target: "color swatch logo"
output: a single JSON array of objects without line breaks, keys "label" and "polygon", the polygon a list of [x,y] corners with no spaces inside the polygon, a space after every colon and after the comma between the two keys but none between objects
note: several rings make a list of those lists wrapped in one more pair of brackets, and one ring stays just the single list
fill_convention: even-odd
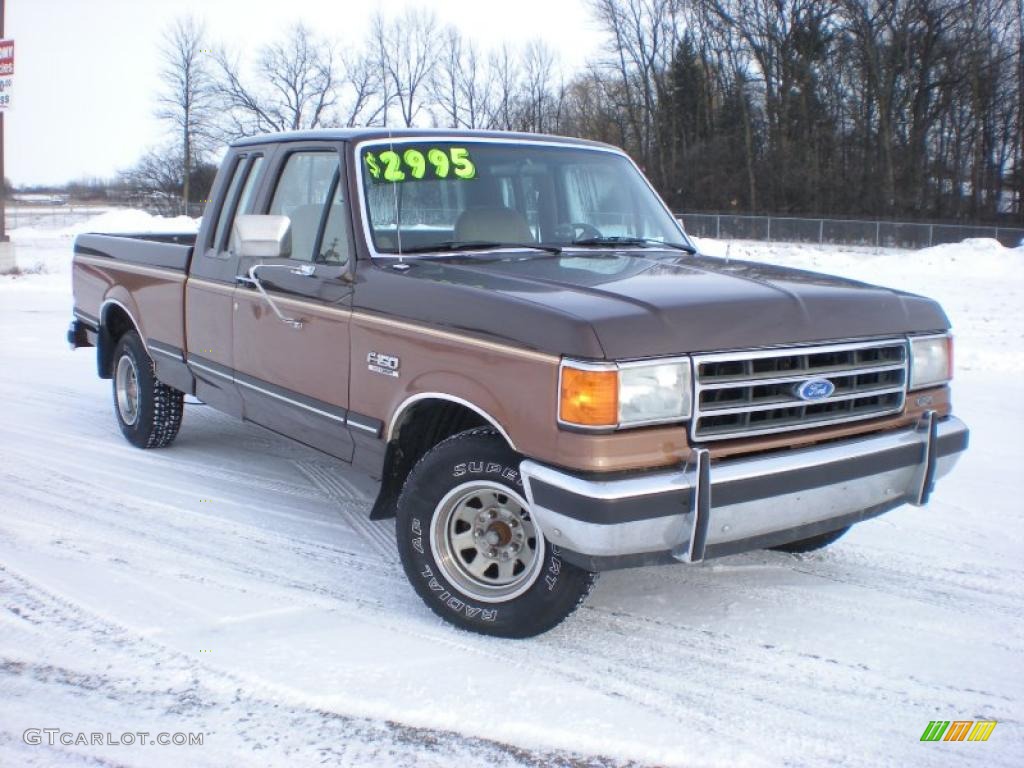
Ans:
[{"label": "color swatch logo", "polygon": [[937,741],[987,741],[998,721],[930,721],[920,740],[932,742]]}]

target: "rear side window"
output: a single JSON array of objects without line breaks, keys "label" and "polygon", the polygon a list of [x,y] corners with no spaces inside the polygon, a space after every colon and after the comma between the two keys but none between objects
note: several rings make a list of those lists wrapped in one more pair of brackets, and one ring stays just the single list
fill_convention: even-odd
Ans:
[{"label": "rear side window", "polygon": [[[339,173],[339,156],[333,152],[297,152],[289,156],[278,181],[270,208],[269,214],[288,216],[291,220],[291,235],[292,245],[291,258],[304,261],[313,261],[313,252],[328,199],[337,195],[336,181]],[[344,256],[335,249],[331,254],[323,255],[316,260],[341,260]],[[334,198],[332,202],[332,214],[335,206],[344,205],[343,201]],[[337,221],[339,217],[331,216],[332,220]]]},{"label": "rear side window", "polygon": [[222,201],[218,220],[213,240],[209,245],[216,250],[223,250],[224,234],[229,222],[233,219],[233,211],[229,209],[234,203],[247,165],[246,158],[242,157],[236,161],[230,183]]},{"label": "rear side window", "polygon": [[[230,217],[233,223],[234,216],[254,213],[255,193],[258,187],[258,182],[264,158],[260,155],[253,158],[250,164],[238,201],[234,214]],[[233,230],[228,234],[232,241],[229,250],[234,250]]]},{"label": "rear side window", "polygon": [[255,201],[255,192],[257,188],[257,183],[264,158],[261,156],[256,156],[253,160],[242,191],[237,208],[236,214],[250,214],[254,212],[253,208]]}]

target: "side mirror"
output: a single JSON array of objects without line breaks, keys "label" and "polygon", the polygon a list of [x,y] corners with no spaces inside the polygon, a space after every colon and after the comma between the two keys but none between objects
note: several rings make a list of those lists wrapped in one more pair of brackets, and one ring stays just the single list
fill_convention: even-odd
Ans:
[{"label": "side mirror", "polygon": [[291,253],[291,221],[289,217],[278,215],[238,215],[235,219],[232,232],[232,250],[242,258],[266,259],[287,258]]}]

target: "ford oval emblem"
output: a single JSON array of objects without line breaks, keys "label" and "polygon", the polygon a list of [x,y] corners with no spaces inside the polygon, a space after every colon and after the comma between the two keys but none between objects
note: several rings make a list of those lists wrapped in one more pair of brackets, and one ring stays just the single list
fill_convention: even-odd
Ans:
[{"label": "ford oval emblem", "polygon": [[804,381],[797,386],[795,392],[796,396],[805,401],[819,401],[827,398],[831,396],[835,390],[835,386],[830,380],[822,378],[817,378]]}]

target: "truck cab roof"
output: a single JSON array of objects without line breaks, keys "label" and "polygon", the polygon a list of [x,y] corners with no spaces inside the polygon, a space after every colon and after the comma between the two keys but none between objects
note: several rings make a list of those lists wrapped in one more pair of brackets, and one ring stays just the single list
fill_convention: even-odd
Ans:
[{"label": "truck cab roof", "polygon": [[357,141],[380,139],[426,138],[435,137],[474,139],[499,139],[509,141],[538,142],[599,147],[621,151],[618,147],[605,143],[571,137],[565,137],[542,134],[483,130],[359,127],[306,130],[264,134],[242,138],[232,142],[231,147],[241,147],[271,143],[298,142],[322,140],[335,141]]}]

